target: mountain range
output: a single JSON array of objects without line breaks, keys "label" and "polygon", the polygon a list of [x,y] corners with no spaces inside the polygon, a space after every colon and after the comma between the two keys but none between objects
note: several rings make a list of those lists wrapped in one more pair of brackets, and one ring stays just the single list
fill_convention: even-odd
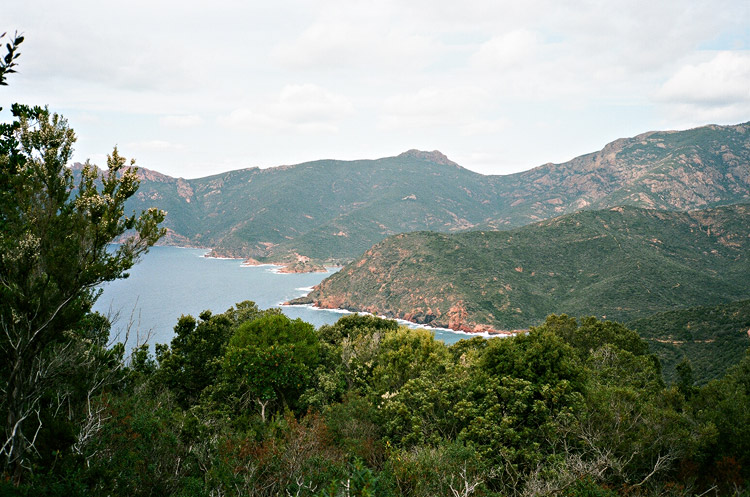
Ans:
[{"label": "mountain range", "polygon": [[603,149],[560,164],[546,164],[521,173],[499,176],[484,176],[461,167],[440,153],[412,150],[390,158],[350,161],[324,160],[265,169],[249,168],[197,179],[175,178],[140,168],[141,187],[126,207],[131,211],[156,206],[167,211],[168,244],[199,246],[212,249],[211,255],[244,258],[295,265],[295,270],[310,270],[321,264],[339,265],[352,261],[373,245],[391,235],[412,231],[458,232],[473,229],[509,229],[584,209],[601,209],[622,204],[668,210],[688,210],[750,201],[750,122],[732,126],[711,125],[685,131],[651,132],[609,143]]}]

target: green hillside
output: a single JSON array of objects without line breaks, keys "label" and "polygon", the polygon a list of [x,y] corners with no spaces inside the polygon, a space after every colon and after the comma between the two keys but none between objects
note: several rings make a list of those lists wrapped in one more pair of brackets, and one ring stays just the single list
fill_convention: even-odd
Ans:
[{"label": "green hillside", "polygon": [[500,194],[509,201],[500,215],[488,225],[497,227],[522,225],[524,219],[540,220],[583,209],[599,209],[620,205],[634,205],[647,208],[670,210],[689,210],[745,202],[750,198],[750,123],[733,126],[710,125],[684,131],[648,132],[632,138],[620,139],[606,145],[601,151],[581,156],[563,164],[547,164],[519,174],[502,177],[498,183]]},{"label": "green hillside", "polygon": [[508,231],[476,231],[449,235],[430,232],[418,232],[393,236],[369,249],[364,255],[324,281],[309,296],[297,302],[366,311],[437,326],[469,330],[485,325],[498,329],[518,329],[541,323],[548,314],[591,315],[618,321],[635,320],[661,311],[698,305],[711,305],[750,297],[750,262],[747,255],[750,244],[750,205],[736,205],[702,211],[678,212],[619,207],[596,211],[584,211]]},{"label": "green hillside", "polygon": [[686,309],[664,312],[628,323],[629,327],[637,331],[649,344],[651,351],[659,357],[662,363],[663,373],[667,381],[675,381],[675,366],[686,358],[690,361],[696,382],[700,384],[723,377],[728,368],[740,362],[750,344],[750,299],[711,307],[702,306]]},{"label": "green hillside", "polygon": [[[486,220],[494,209],[486,207],[496,199],[495,189],[484,176],[459,167],[440,154],[411,151],[398,156],[372,161],[320,161],[268,169],[247,169],[194,180],[150,181],[147,175],[142,182],[139,202],[155,203],[168,211],[167,226],[195,243],[214,248],[215,255],[243,257],[248,256],[260,259],[282,259],[295,252],[323,261],[350,260],[390,234],[419,229],[447,231],[467,228]],[[190,187],[178,192],[178,181],[183,181]],[[142,208],[134,203],[132,209]]]},{"label": "green hillside", "polygon": [[353,260],[374,244],[393,234],[422,230],[452,232],[474,229],[507,229],[581,210],[627,205],[670,210],[687,210],[750,201],[750,123],[733,126],[708,126],[680,132],[654,132],[612,142],[598,152],[584,155],[562,164],[548,164],[520,173],[504,176],[484,176],[462,168],[438,152],[409,151],[397,156],[374,160],[342,161],[324,160],[266,169],[250,168],[192,180],[173,178],[142,168],[140,192],[128,203],[128,209],[141,210],[154,205],[167,211],[168,243],[214,248],[213,255],[255,258],[264,261],[289,261],[303,255],[317,262],[342,263]]}]

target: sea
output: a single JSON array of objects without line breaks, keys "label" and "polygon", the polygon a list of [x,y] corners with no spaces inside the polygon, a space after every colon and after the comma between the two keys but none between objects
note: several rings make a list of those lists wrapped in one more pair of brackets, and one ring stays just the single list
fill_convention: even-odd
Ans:
[{"label": "sea", "polygon": [[[128,350],[140,344],[170,343],[174,335],[173,328],[182,314],[196,317],[205,310],[218,314],[245,300],[253,301],[262,309],[278,307],[291,319],[299,318],[318,327],[325,324],[332,324],[349,311],[319,309],[309,306],[286,306],[282,303],[306,294],[326,277],[336,272],[339,268],[329,268],[327,273],[280,274],[278,266],[244,266],[241,260],[204,257],[208,251],[204,249],[158,246],[150,249],[129,272],[129,277],[106,283],[101,287],[102,292],[93,309],[107,316],[113,322],[111,338],[113,342],[125,342]],[[437,328],[431,329],[436,338],[450,344],[475,335]],[[415,324],[400,321],[410,327],[419,327]]]}]

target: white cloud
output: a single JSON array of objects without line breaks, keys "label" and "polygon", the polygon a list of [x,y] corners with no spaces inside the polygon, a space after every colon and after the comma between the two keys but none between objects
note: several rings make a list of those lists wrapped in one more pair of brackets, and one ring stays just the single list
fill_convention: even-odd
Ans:
[{"label": "white cloud", "polygon": [[324,133],[330,133],[338,131],[340,121],[353,113],[354,109],[352,102],[346,97],[325,90],[312,84],[288,85],[283,88],[273,102],[259,105],[254,108],[241,108],[231,111],[227,116],[220,118],[220,123],[229,127],[237,127],[248,130],[258,131],[281,130],[294,130],[303,132]]},{"label": "white cloud", "polygon": [[722,51],[713,55],[710,59],[682,66],[656,91],[656,101],[661,103],[672,120],[680,127],[701,125],[708,123],[734,123],[740,121],[747,121],[750,116],[750,51]]},{"label": "white cloud", "polygon": [[664,101],[685,104],[691,104],[708,107],[729,105],[750,101],[750,51],[742,52],[732,52],[725,51],[717,53],[714,57],[707,61],[695,64],[689,64],[682,67],[664,83],[658,93],[658,98]]},{"label": "white cloud", "polygon": [[482,119],[469,122],[461,127],[462,134],[466,136],[487,135],[492,135],[500,133],[506,130],[510,127],[511,123],[509,119],[502,118],[492,119],[493,120]]},{"label": "white cloud", "polygon": [[324,121],[335,121],[352,113],[354,109],[350,100],[343,96],[332,93],[312,84],[288,85],[283,88],[275,105],[271,107],[272,112],[291,122],[298,123],[312,123]]},{"label": "white cloud", "polygon": [[126,144],[126,148],[132,149],[136,152],[140,151],[151,152],[161,152],[182,150],[185,147],[182,145],[163,140],[144,140],[146,141],[131,142]]},{"label": "white cloud", "polygon": [[750,87],[745,69],[749,47],[750,3],[745,0],[610,0],[491,2],[484,0],[390,0],[222,2],[132,0],[120,6],[94,0],[5,2],[2,11],[5,29],[25,32],[18,74],[12,74],[1,103],[7,116],[10,101],[45,104],[69,117],[79,137],[76,149],[83,156],[110,150],[113,143],[144,144],[134,155],[148,167],[183,176],[188,163],[196,175],[220,172],[231,165],[280,164],[322,157],[341,158],[376,157],[419,146],[449,151],[463,166],[501,170],[563,159],[601,148],[608,140],[652,129],[749,120],[750,105],[743,91]]},{"label": "white cloud", "polygon": [[541,43],[540,38],[537,33],[524,29],[517,29],[494,37],[480,46],[478,51],[471,58],[471,63],[478,67],[496,70],[512,68],[513,65],[528,63],[540,47]]},{"label": "white cloud", "polygon": [[366,68],[370,70],[386,68],[401,68],[408,67],[412,70],[424,67],[432,62],[441,50],[439,44],[433,37],[414,32],[410,27],[405,29],[397,23],[379,22],[375,19],[325,19],[314,23],[297,36],[278,45],[271,51],[272,58],[283,66],[291,69],[314,70],[340,69],[348,72],[354,68]]},{"label": "white cloud", "polygon": [[401,94],[390,97],[384,101],[383,112],[380,121],[380,127],[387,129],[426,127],[456,123],[462,124],[474,120],[478,111],[488,96],[486,92],[477,86],[451,87],[441,87],[429,86],[421,89],[414,93]]},{"label": "white cloud", "polygon": [[168,128],[176,128],[181,129],[199,126],[203,122],[202,118],[196,115],[170,115],[168,116],[164,116],[159,119],[161,125]]}]

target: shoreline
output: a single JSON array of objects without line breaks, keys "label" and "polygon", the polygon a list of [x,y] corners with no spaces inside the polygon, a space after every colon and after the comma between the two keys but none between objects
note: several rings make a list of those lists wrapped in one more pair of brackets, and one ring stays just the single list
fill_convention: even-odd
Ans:
[{"label": "shoreline", "polygon": [[[328,266],[324,265],[316,266],[312,266],[312,269],[306,271],[295,269],[295,263],[271,262],[262,262],[250,257],[208,256],[213,250],[212,248],[198,247],[186,247],[171,245],[171,247],[180,248],[200,248],[207,251],[201,256],[207,259],[226,260],[239,260],[243,261],[240,266],[243,267],[269,267],[270,271],[276,274],[296,274],[319,273],[331,273],[331,269],[335,269],[340,270],[342,266]],[[322,270],[316,268],[323,268]]]},{"label": "shoreline", "polygon": [[281,307],[303,307],[312,309],[329,311],[344,315],[357,313],[370,315],[385,319],[393,320],[400,324],[406,325],[410,327],[453,333],[459,335],[464,335],[468,338],[479,336],[486,338],[502,338],[511,337],[525,332],[529,330],[518,330],[506,331],[502,330],[482,331],[467,331],[456,329],[441,327],[427,325],[399,318],[392,318],[364,311],[352,311],[347,309],[337,308],[334,309],[330,308],[319,307],[313,304],[291,304],[287,301],[278,305]]}]

